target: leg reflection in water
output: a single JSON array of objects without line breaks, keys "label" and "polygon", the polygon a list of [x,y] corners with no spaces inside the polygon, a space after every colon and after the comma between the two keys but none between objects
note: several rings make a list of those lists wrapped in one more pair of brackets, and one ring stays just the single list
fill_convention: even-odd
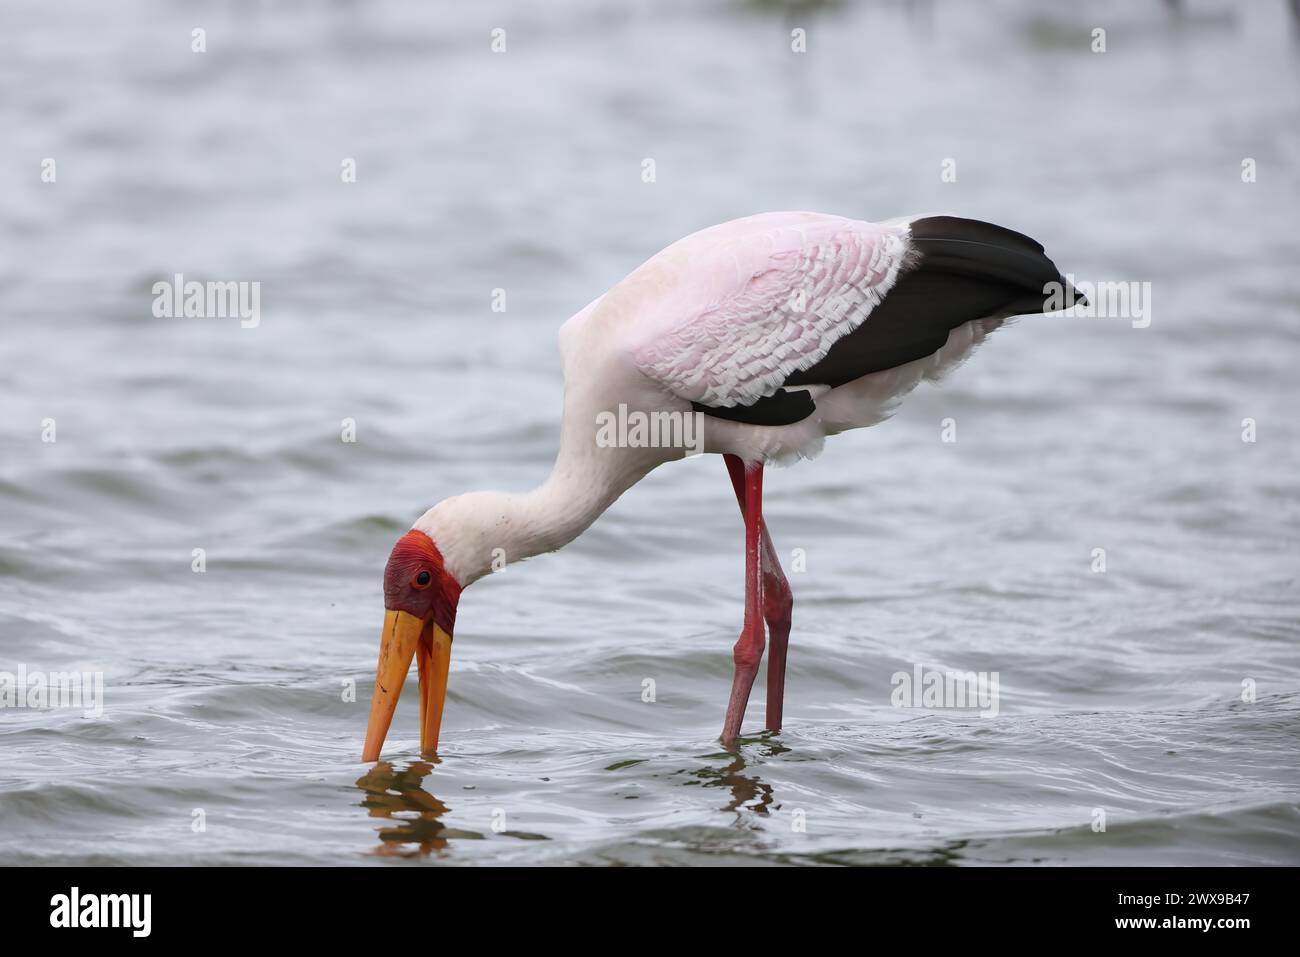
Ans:
[{"label": "leg reflection in water", "polygon": [[751,738],[742,739],[721,753],[729,759],[727,764],[721,767],[712,765],[693,771],[693,776],[706,787],[727,788],[730,792],[730,800],[721,810],[736,813],[735,825],[744,828],[757,828],[758,824],[752,815],[768,816],[771,811],[780,811],[781,805],[776,802],[772,787],[755,775],[745,773],[749,766],[742,749],[742,745],[759,745],[758,756],[762,758],[774,758],[791,750],[775,739],[775,733],[767,732]]},{"label": "leg reflection in water", "polygon": [[380,856],[418,857],[446,849],[451,839],[484,839],[482,834],[448,827],[440,820],[450,810],[441,800],[423,789],[422,781],[433,770],[433,763],[421,761],[400,769],[389,762],[379,762],[355,783],[366,795],[360,806],[366,807],[371,818],[389,818],[394,824],[379,828],[380,844],[371,853]]}]

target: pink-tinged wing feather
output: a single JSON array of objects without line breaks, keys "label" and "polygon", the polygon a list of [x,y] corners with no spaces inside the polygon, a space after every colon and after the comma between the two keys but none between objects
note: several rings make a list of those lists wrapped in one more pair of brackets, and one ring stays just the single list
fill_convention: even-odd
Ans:
[{"label": "pink-tinged wing feather", "polygon": [[716,407],[746,406],[773,392],[796,370],[807,368],[825,357],[832,344],[862,323],[894,283],[909,250],[906,225],[880,225],[814,214],[768,214],[710,229],[688,238],[651,260],[642,270],[671,275],[659,313],[663,320],[651,324],[633,352],[638,369],[681,398]]}]

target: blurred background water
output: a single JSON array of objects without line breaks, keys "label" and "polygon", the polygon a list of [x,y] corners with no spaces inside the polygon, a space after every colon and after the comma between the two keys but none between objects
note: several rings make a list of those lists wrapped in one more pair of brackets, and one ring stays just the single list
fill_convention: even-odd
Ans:
[{"label": "blurred background water", "polygon": [[[60,2],[9,0],[0,13],[0,669],[103,671],[104,715],[16,707],[0,710],[0,861],[7,863],[940,863],[1300,863],[1297,375],[1300,41],[1287,4],[949,2],[532,4]],[[769,473],[766,512],[780,553],[801,549],[783,733],[717,746],[741,611],[742,527],[720,460],[705,456],[652,473],[572,546],[476,584],[462,599],[440,762],[418,760],[415,695],[402,702],[380,766],[359,764],[381,616],[380,575],[391,543],[428,505],[453,492],[540,482],[553,456],[562,393],[554,333],[563,320],[667,243],[702,226],[758,211],[803,208],[868,219],[941,211],[999,222],[1041,239],[1060,267],[1082,279],[1150,281],[1152,325],[1039,316],[1000,332],[941,388],[922,387],[889,424],[833,439],[817,463]],[[892,708],[891,675],[917,666],[999,672],[1000,714]],[[173,276],[261,282],[261,321],[154,318],[152,284]],[[759,689],[746,727],[763,727]]]}]

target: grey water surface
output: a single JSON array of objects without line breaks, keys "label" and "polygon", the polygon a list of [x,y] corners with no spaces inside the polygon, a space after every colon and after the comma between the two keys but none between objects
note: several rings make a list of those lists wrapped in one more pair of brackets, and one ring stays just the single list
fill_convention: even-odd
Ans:
[{"label": "grey water surface", "polygon": [[[102,715],[72,707],[0,707],[0,862],[11,864],[606,864],[1300,864],[1299,344],[1300,41],[1285,4],[956,2],[547,4],[6,2],[0,21],[0,673],[102,672]],[[868,219],[946,211],[1026,231],[1078,280],[1151,283],[1145,319],[1032,317],[1000,331],[941,386],[922,386],[888,424],[832,439],[819,460],[767,473],[766,516],[796,593],[783,731],[764,735],[761,678],[737,749],[718,745],[743,592],[742,524],[720,459],[699,457],[655,471],[568,548],[477,582],[462,596],[440,758],[420,760],[412,679],[379,766],[359,763],[382,614],[380,575],[391,544],[429,504],[469,488],[524,488],[543,480],[555,451],[562,387],[555,341],[558,324],[667,243],[707,224],[770,209],[812,209]],[[185,278],[260,283],[260,321],[154,317],[154,282]],[[895,676],[916,669],[998,673],[998,710],[894,707]]]}]

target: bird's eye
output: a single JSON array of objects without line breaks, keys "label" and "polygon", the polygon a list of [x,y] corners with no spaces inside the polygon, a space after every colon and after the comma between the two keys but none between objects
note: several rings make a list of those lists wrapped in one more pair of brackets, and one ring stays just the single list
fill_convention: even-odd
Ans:
[{"label": "bird's eye", "polygon": [[429,571],[423,569],[414,579],[413,584],[418,588],[425,588],[431,583],[431,575]]}]

